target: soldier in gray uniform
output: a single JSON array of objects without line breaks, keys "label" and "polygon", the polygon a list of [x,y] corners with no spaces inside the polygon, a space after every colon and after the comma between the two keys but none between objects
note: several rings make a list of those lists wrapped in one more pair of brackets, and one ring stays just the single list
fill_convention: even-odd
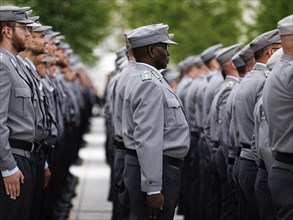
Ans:
[{"label": "soldier in gray uniform", "polygon": [[130,204],[131,208],[130,219],[137,219],[141,220],[146,219],[173,219],[175,209],[179,194],[181,178],[181,173],[180,168],[184,158],[188,151],[190,142],[189,129],[180,101],[158,70],[166,68],[169,60],[168,44],[176,44],[168,38],[168,25],[161,24],[137,29],[127,36],[132,48],[136,62],[135,70],[129,79],[125,89],[122,117],[122,122],[123,140],[127,149],[127,154],[125,158],[124,183],[129,193]]},{"label": "soldier in gray uniform", "polygon": [[217,93],[212,102],[211,110],[208,117],[210,126],[210,134],[213,145],[208,147],[212,148],[210,150],[214,156],[215,162],[211,164],[217,166],[213,168],[215,169],[219,178],[220,192],[219,200],[220,208],[219,217],[222,219],[236,219],[236,205],[233,192],[231,185],[229,185],[227,175],[227,165],[226,161],[227,159],[228,149],[224,145],[222,139],[222,133],[224,109],[226,102],[231,90],[238,81],[239,75],[231,59],[235,54],[241,50],[241,44],[236,44],[229,47],[223,48],[216,56],[217,61],[220,65],[222,71],[225,76],[225,83],[221,90]]},{"label": "soldier in gray uniform", "polygon": [[209,83],[207,87],[205,92],[203,94],[203,101],[204,99],[203,108],[203,121],[205,122],[206,119],[209,113],[211,104],[214,97],[216,93],[220,90],[220,86],[223,82],[224,80],[222,75],[219,69],[219,65],[215,58],[216,57],[216,53],[222,48],[222,44],[217,44],[208,48],[201,53],[201,58],[209,69],[209,74],[207,79]]},{"label": "soldier in gray uniform", "polygon": [[191,132],[191,136],[190,147],[189,152],[185,158],[182,172],[183,172],[182,186],[183,194],[183,203],[185,203],[185,218],[188,219],[195,218],[199,218],[199,201],[200,187],[199,158],[197,146],[201,131],[200,125],[197,124],[196,115],[196,108],[198,100],[197,99],[200,95],[198,91],[206,82],[206,77],[208,73],[208,69],[199,56],[195,58],[194,64],[198,72],[197,77],[192,82],[189,88],[187,93],[185,102],[186,106],[186,114],[187,118],[190,128]]},{"label": "soldier in gray uniform", "polygon": [[115,211],[117,213],[116,216],[117,219],[125,219],[125,220],[129,219],[130,213],[130,208],[128,194],[123,180],[123,176],[126,151],[122,136],[122,117],[123,103],[125,88],[127,84],[130,74],[132,74],[135,69],[135,59],[134,59],[131,47],[127,39],[127,34],[125,34],[126,48],[128,63],[122,70],[119,74],[115,85],[113,91],[113,107],[114,129],[114,143],[116,148],[115,152],[114,163],[114,182],[116,189],[118,192],[118,206]]},{"label": "soldier in gray uniform", "polygon": [[[210,161],[211,157],[211,153],[207,145],[210,140],[207,127],[206,123],[212,101],[215,95],[220,89],[221,85],[224,81],[223,77],[219,69],[219,65],[215,58],[217,52],[222,48],[222,44],[217,44],[208,48],[201,53],[201,58],[209,69],[208,75],[202,82],[198,91],[197,96],[198,96],[196,104],[196,117],[197,123],[201,131],[201,134],[198,145],[198,149],[200,161],[200,177],[201,181],[200,185],[201,189],[200,190],[201,218],[208,218],[209,214],[210,215],[218,216],[216,212],[210,211],[208,207],[211,207],[213,210],[218,209],[218,202],[217,204],[218,193],[217,184],[212,184],[216,182],[216,179],[211,179],[211,175],[212,173]],[[209,199],[210,191],[213,190],[212,195],[216,195],[214,199]]]},{"label": "soldier in gray uniform", "polygon": [[189,56],[191,57],[188,57],[183,61],[184,63],[185,74],[178,84],[175,91],[177,96],[179,97],[184,107],[185,108],[186,108],[186,104],[185,101],[187,93],[192,81],[196,78],[198,73],[197,68],[195,65],[195,57],[193,56]]},{"label": "soldier in gray uniform", "polygon": [[293,167],[293,122],[292,124],[293,113],[292,109],[293,105],[293,95],[292,91],[293,85],[293,24],[293,14],[284,18],[278,22],[278,28],[281,39],[282,46],[284,54],[279,62],[275,66],[269,76],[263,90],[263,106],[268,124],[269,136],[269,142],[272,149],[276,156],[269,175],[269,186],[272,196],[273,203],[278,213],[278,219],[283,220],[288,220],[293,218],[293,190],[292,186],[293,182],[293,177],[292,173]]},{"label": "soldier in gray uniform", "polygon": [[[276,210],[273,205],[271,195],[268,184],[268,175],[274,160],[273,154],[269,144],[268,137],[268,125],[264,115],[263,106],[263,98],[262,95],[256,104],[254,111],[254,124],[255,122],[254,131],[254,141],[251,146],[252,149],[258,157],[254,158],[258,165],[258,169],[254,188],[259,207],[260,215],[261,219],[273,220],[277,219],[277,214]],[[271,56],[267,63],[268,68],[271,70],[274,65],[279,61],[283,53],[282,47]]]},{"label": "soldier in gray uniform", "polygon": [[0,44],[0,104],[0,116],[1,120],[0,131],[0,165],[2,178],[0,178],[0,219],[29,219],[33,194],[35,171],[34,161],[32,154],[34,145],[33,143],[35,136],[35,125],[34,94],[30,87],[30,83],[24,73],[20,69],[15,57],[18,53],[26,49],[26,39],[30,34],[27,29],[26,24],[33,22],[27,18],[26,12],[31,9],[29,7],[21,8],[13,6],[0,6],[1,39]]},{"label": "soldier in gray uniform", "polygon": [[36,160],[37,168],[37,184],[35,188],[35,196],[33,202],[33,208],[31,214],[31,219],[37,219],[41,218],[41,206],[43,199],[44,187],[47,187],[51,174],[50,169],[46,160],[45,149],[50,147],[52,147],[48,145],[48,141],[51,135],[51,127],[53,120],[50,116],[49,111],[48,99],[45,93],[43,84],[40,76],[36,68],[36,67],[41,61],[44,56],[45,50],[46,45],[48,41],[44,36],[45,31],[52,28],[49,26],[44,26],[38,23],[39,16],[31,18],[34,20],[34,24],[38,24],[38,26],[28,27],[32,32],[27,41],[27,50],[19,54],[22,56],[17,56],[17,60],[27,76],[32,82],[33,87],[36,92],[36,127],[36,136],[34,142],[36,152],[34,154]]},{"label": "soldier in gray uniform", "polygon": [[280,48],[279,40],[280,42],[280,37],[277,30],[271,30],[273,31],[266,32],[254,39],[250,44],[251,49],[254,51],[254,56],[256,60],[256,64],[251,72],[247,73],[245,77],[242,81],[235,97],[238,97],[234,100],[236,119],[237,127],[239,131],[239,140],[242,147],[240,155],[239,168],[239,183],[244,196],[244,207],[245,213],[244,219],[259,219],[259,210],[256,199],[254,190],[255,180],[257,172],[257,165],[255,161],[255,156],[251,148],[251,146],[253,139],[254,126],[253,113],[255,105],[262,93],[263,86],[269,71],[266,66],[266,63],[270,57],[275,52],[275,48]]},{"label": "soldier in gray uniform", "polygon": [[[233,86],[227,98],[226,104],[224,108],[220,111],[222,115],[222,127],[220,127],[221,133],[220,138],[220,142],[224,148],[226,153],[225,157],[227,162],[227,179],[229,184],[232,188],[235,199],[237,203],[237,209],[239,208],[238,195],[239,197],[238,187],[238,183],[237,178],[234,177],[234,169],[238,168],[239,155],[235,148],[237,141],[234,136],[231,135],[235,128],[233,125],[233,119],[232,115],[233,101],[235,97],[235,94],[240,83],[246,73],[246,66],[245,62],[241,59],[239,55],[243,50],[235,54],[231,59],[238,72],[239,76],[238,80]],[[236,219],[238,216],[238,209],[236,213]],[[253,57],[253,52],[252,55]]]}]

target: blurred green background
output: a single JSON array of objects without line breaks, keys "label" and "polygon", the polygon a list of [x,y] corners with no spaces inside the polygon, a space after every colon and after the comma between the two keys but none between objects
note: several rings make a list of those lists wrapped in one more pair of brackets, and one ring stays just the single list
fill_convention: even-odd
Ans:
[{"label": "blurred green background", "polygon": [[[215,43],[223,43],[224,47],[239,42],[248,43],[256,36],[261,33],[276,28],[278,20],[293,13],[293,0],[256,0],[252,1],[246,0],[61,0],[0,0],[1,5],[31,6],[33,10],[33,15],[39,15],[43,24],[53,26],[54,31],[60,31],[76,54],[80,55],[84,63],[88,65],[94,65],[98,58],[94,53],[94,49],[98,47],[105,39],[111,37],[115,39],[116,45],[123,46],[123,33],[131,29],[144,25],[155,23],[165,23],[169,25],[169,32],[175,34],[173,40],[179,43],[179,45],[170,47],[172,62],[177,63],[189,55],[195,55],[200,53],[206,48]],[[119,49],[114,46],[108,50]]]}]

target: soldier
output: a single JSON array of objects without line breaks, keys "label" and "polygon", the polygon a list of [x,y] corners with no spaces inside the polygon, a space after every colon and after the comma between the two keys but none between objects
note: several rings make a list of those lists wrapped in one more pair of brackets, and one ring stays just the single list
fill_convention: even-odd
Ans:
[{"label": "soldier", "polygon": [[253,138],[254,126],[253,113],[255,105],[262,93],[262,89],[268,73],[269,71],[266,66],[266,63],[270,57],[280,45],[279,43],[280,39],[277,30],[272,30],[256,37],[250,44],[251,49],[254,51],[254,56],[256,60],[256,63],[252,71],[248,73],[242,81],[236,94],[234,102],[237,127],[239,131],[239,140],[242,147],[240,155],[239,166],[239,182],[241,190],[244,196],[243,201],[244,207],[244,216],[239,216],[245,219],[259,219],[259,210],[256,199],[254,190],[255,180],[257,172],[257,165],[255,161],[255,156],[251,148]]},{"label": "soldier", "polygon": [[278,219],[288,220],[293,218],[293,197],[291,196],[293,193],[292,185],[293,181],[292,171],[293,167],[293,152],[292,148],[293,138],[293,122],[292,124],[293,113],[292,109],[293,105],[293,98],[292,94],[293,82],[293,23],[293,14],[284,18],[278,22],[278,28],[281,39],[282,46],[284,54],[282,56],[280,61],[276,64],[266,82],[263,92],[263,104],[266,118],[268,123],[269,136],[269,142],[272,149],[276,154],[275,160],[270,171],[269,180],[269,185],[272,196],[273,203],[278,213]]},{"label": "soldier", "polygon": [[[234,139],[234,136],[230,136],[235,129],[233,125],[233,119],[232,115],[233,101],[235,97],[235,94],[240,83],[246,73],[246,65],[244,61],[240,58],[239,54],[243,52],[245,48],[232,57],[232,61],[234,65],[237,69],[239,76],[238,80],[233,86],[227,99],[225,107],[223,109],[223,123],[222,121],[223,126],[221,129],[222,138],[221,142],[226,150],[226,160],[228,164],[227,173],[228,182],[234,192],[234,196],[238,205],[237,210],[239,206],[238,199],[238,194],[239,196],[237,185],[238,183],[237,178],[234,177],[234,169],[238,168],[238,164],[239,156],[235,150],[235,146],[238,141]],[[238,216],[238,210],[235,215]]]},{"label": "soldier", "polygon": [[[31,18],[37,25],[28,28],[32,30],[32,34],[29,37],[27,43],[27,49],[25,52],[21,52],[19,57],[17,55],[17,60],[29,79],[32,81],[32,86],[36,94],[36,123],[37,127],[36,132],[36,136],[34,141],[35,149],[35,157],[37,165],[37,185],[35,188],[35,197],[33,202],[32,219],[39,219],[41,216],[41,206],[43,198],[44,186],[47,187],[51,174],[50,169],[46,161],[46,157],[45,152],[47,147],[49,148],[52,146],[48,144],[49,138],[55,138],[51,136],[51,126],[54,120],[50,117],[49,110],[48,99],[45,93],[43,84],[40,76],[36,68],[37,65],[40,64],[45,52],[46,45],[48,41],[45,37],[45,31],[52,28],[49,26],[43,26],[38,22],[39,16]],[[49,140],[52,142],[52,139]]]},{"label": "soldier", "polygon": [[194,66],[198,73],[196,78],[192,81],[185,98],[185,104],[187,120],[189,124],[191,132],[191,139],[189,152],[185,158],[184,164],[182,170],[183,177],[182,181],[183,199],[182,197],[183,208],[185,208],[185,219],[190,219],[192,215],[199,217],[199,187],[199,162],[197,145],[201,130],[200,129],[200,125],[197,124],[196,115],[196,105],[198,100],[199,94],[198,89],[203,86],[206,82],[206,77],[208,73],[208,69],[199,56],[194,58]]},{"label": "soldier", "polygon": [[212,151],[215,158],[215,168],[217,172],[219,177],[220,189],[221,194],[220,197],[220,219],[236,219],[236,204],[234,198],[233,190],[232,186],[228,182],[227,170],[227,166],[228,150],[225,146],[223,142],[222,136],[223,132],[223,119],[225,111],[225,106],[229,95],[233,87],[237,84],[239,77],[236,67],[232,61],[232,57],[241,50],[241,44],[236,44],[229,47],[223,48],[216,56],[216,60],[220,65],[222,73],[225,77],[225,83],[221,90],[217,93],[213,100],[210,113],[208,117],[210,122],[211,129],[210,130],[211,140],[213,143],[213,147]]},{"label": "soldier", "polygon": [[184,156],[187,154],[189,146],[189,128],[182,109],[182,105],[180,101],[158,70],[166,68],[169,60],[168,44],[177,44],[170,40],[168,34],[168,25],[158,24],[158,25],[139,28],[133,31],[128,35],[128,39],[132,48],[136,63],[135,70],[128,80],[125,90],[123,106],[122,121],[123,140],[127,149],[125,159],[124,182],[129,194],[131,213],[131,219],[171,219],[173,218],[179,194],[181,175],[180,168],[182,164]]},{"label": "soldier", "polygon": [[183,105],[185,109],[186,107],[185,101],[188,89],[191,84],[192,80],[196,78],[198,74],[198,70],[196,66],[195,65],[195,61],[196,61],[194,56],[189,56],[191,57],[187,57],[183,62],[184,62],[185,74],[181,80],[178,84],[175,91],[177,96],[179,97]]},{"label": "soldier", "polygon": [[114,211],[118,212],[116,213],[117,219],[124,219],[126,220],[130,218],[130,208],[128,194],[123,180],[123,176],[126,151],[125,145],[122,136],[122,120],[123,102],[125,90],[130,74],[132,74],[135,67],[135,60],[133,56],[132,50],[127,38],[128,33],[124,35],[126,43],[126,49],[128,61],[127,65],[122,69],[117,78],[116,83],[113,90],[113,107],[114,129],[114,143],[116,148],[115,152],[114,165],[114,182],[117,188],[116,189],[118,192],[118,207]]},{"label": "soldier", "polygon": [[26,50],[26,41],[29,34],[26,24],[33,22],[27,18],[26,12],[30,10],[30,7],[21,8],[13,6],[1,6],[0,9],[1,14],[0,19],[1,28],[0,53],[0,100],[1,104],[0,111],[1,124],[0,129],[0,164],[2,178],[0,178],[0,219],[29,219],[32,204],[35,173],[34,159],[32,154],[34,147],[33,142],[35,138],[35,120],[34,93],[31,88],[31,84],[17,63],[15,56],[20,52]]},{"label": "soldier", "polygon": [[[200,161],[200,188],[201,186],[200,192],[201,218],[208,218],[208,215],[213,215],[218,216],[217,211],[211,211],[207,208],[209,207],[214,210],[218,209],[217,198],[218,198],[217,194],[219,190],[217,186],[215,177],[211,175],[212,173],[210,164],[211,154],[207,145],[207,142],[210,140],[206,124],[212,101],[215,95],[220,89],[224,81],[221,73],[219,70],[219,65],[215,58],[217,52],[222,48],[222,44],[217,44],[208,48],[201,53],[201,58],[209,69],[208,75],[200,86],[198,90],[198,96],[196,104],[196,116],[197,124],[202,132],[199,141],[198,145],[198,149]],[[215,198],[211,199],[209,197],[212,189],[213,191],[211,195],[215,195]]]}]

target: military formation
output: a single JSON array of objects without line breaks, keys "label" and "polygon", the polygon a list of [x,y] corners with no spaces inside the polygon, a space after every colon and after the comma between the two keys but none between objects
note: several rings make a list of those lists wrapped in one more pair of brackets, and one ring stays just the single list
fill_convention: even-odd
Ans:
[{"label": "military formation", "polygon": [[0,160],[1,175],[0,182],[0,220],[54,219],[59,220],[68,218],[69,211],[72,206],[71,200],[75,195],[74,189],[79,179],[68,171],[71,164],[80,164],[78,153],[79,149],[85,144],[81,136],[88,131],[89,120],[96,97],[96,92],[89,78],[84,70],[80,59],[69,46],[60,32],[53,31],[53,27],[40,24],[40,16],[32,16],[32,11],[30,7],[0,6],[0,22],[1,26],[0,51]]},{"label": "military formation", "polygon": [[211,46],[198,55],[188,57],[178,64],[179,72],[166,68],[169,61],[169,45],[180,46],[173,39],[174,35],[168,32],[169,26],[161,23],[140,27],[124,34],[126,46],[117,51],[116,70],[111,73],[106,89],[106,98],[105,111],[107,130],[107,141],[106,145],[108,161],[111,167],[111,187],[109,198],[113,203],[112,219],[129,219],[133,220],[156,219],[170,220],[174,218],[176,206],[178,215],[183,215],[185,220],[261,220],[293,220],[293,58],[293,14],[280,20],[276,25],[276,29],[262,33],[245,46],[239,43],[225,47],[220,43]]}]

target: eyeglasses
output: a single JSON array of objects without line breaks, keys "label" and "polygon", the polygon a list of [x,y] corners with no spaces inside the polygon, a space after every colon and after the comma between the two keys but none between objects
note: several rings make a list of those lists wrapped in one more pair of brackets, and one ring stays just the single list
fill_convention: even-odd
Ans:
[{"label": "eyeglasses", "polygon": [[17,27],[25,31],[27,31],[28,30],[26,25],[15,25],[15,27]]}]

